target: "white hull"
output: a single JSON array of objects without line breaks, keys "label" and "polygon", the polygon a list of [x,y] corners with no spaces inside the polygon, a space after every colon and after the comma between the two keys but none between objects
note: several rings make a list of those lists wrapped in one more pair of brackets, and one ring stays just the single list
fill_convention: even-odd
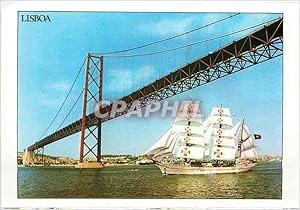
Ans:
[{"label": "white hull", "polygon": [[253,163],[245,165],[238,165],[231,167],[199,167],[187,166],[183,166],[172,164],[163,164],[157,163],[159,164],[156,164],[160,169],[163,174],[175,175],[184,174],[190,175],[201,174],[214,174],[233,173],[237,173],[244,172],[248,171],[256,165],[258,163]]}]

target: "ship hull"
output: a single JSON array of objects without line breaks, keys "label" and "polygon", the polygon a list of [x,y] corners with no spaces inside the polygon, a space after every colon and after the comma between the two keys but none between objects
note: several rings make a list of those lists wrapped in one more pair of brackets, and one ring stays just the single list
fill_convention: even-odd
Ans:
[{"label": "ship hull", "polygon": [[232,173],[236,173],[245,172],[250,170],[258,163],[253,163],[245,165],[238,165],[230,167],[199,167],[187,166],[183,166],[172,164],[162,164],[158,163],[156,165],[159,167],[160,171],[164,174],[175,175],[184,174],[188,175],[203,174],[217,174]]}]

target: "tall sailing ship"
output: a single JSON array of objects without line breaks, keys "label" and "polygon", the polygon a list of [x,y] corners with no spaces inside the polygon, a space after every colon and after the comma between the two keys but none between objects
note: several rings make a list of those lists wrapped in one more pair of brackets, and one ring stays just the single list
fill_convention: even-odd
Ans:
[{"label": "tall sailing ship", "polygon": [[219,107],[213,108],[205,122],[194,104],[189,104],[186,112],[181,106],[179,109],[174,124],[145,154],[145,155],[153,160],[160,169],[163,174],[203,174],[226,173],[235,173],[248,171],[256,165],[255,158],[258,154],[255,140],[262,137],[258,134],[252,135],[244,119],[233,127],[232,117],[229,108]]}]

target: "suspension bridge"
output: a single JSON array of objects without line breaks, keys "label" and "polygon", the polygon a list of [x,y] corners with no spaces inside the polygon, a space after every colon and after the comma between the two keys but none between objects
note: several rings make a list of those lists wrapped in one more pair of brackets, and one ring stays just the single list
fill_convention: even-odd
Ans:
[{"label": "suspension bridge", "polygon": [[[114,52],[94,53],[88,53],[80,70],[71,88],[72,89],[80,74],[81,70],[85,68],[83,77],[84,87],[79,94],[75,102],[70,108],[59,127],[51,133],[45,136],[54,121],[64,105],[66,100],[65,100],[45,132],[36,142],[27,148],[27,152],[32,156],[39,148],[43,150],[45,146],[74,134],[80,132],[80,146],[79,163],[78,167],[102,167],[101,159],[102,123],[106,122],[130,112],[130,108],[138,99],[141,103],[135,105],[135,109],[139,109],[152,104],[179,94],[219,79],[228,76],[279,56],[283,55],[283,17],[279,18],[226,34],[183,45],[161,50],[142,53],[128,54],[128,52],[136,51],[144,47],[152,46],[184,36],[197,30],[204,29],[212,24],[216,24],[238,15],[236,14],[193,30],[171,37],[144,45]],[[251,30],[244,36],[205,54],[197,57],[175,69],[169,69],[167,74],[158,78],[154,81],[127,94],[118,99],[126,102],[126,109],[113,115],[109,115],[112,111],[112,104],[100,107],[100,112],[107,115],[102,118],[97,118],[92,109],[88,108],[94,106],[103,100],[104,77],[103,74],[106,70],[106,62],[110,59],[131,59],[148,56],[164,54],[185,48],[216,40],[235,34]],[[81,110],[81,117],[66,124],[66,120],[79,100],[82,99]],[[85,162],[86,155],[92,155],[96,157],[97,161],[92,163]],[[170,58],[167,62],[172,62],[172,54]]]}]

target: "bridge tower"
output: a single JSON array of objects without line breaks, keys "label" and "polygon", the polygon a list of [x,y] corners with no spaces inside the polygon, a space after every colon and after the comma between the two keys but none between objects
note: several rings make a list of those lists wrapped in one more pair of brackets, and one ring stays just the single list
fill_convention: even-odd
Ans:
[{"label": "bridge tower", "polygon": [[[101,103],[102,99],[103,79],[103,56],[99,57],[94,56],[89,53],[87,57],[83,95],[83,107],[81,124],[80,147],[80,151],[79,162],[76,168],[99,168],[104,166],[101,162],[101,119],[96,117],[97,121],[96,126],[89,126],[95,124],[93,121],[89,120],[87,111],[87,107],[89,102],[95,105]],[[96,162],[94,161],[89,162],[84,159],[90,154],[96,158]],[[97,130],[97,134],[93,133]]]}]

